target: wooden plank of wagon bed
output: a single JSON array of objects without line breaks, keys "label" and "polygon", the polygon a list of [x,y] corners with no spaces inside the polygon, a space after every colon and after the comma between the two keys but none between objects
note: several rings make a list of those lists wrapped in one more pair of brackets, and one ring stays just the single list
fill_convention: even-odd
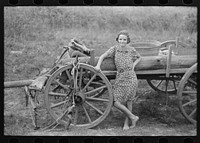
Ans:
[{"label": "wooden plank of wagon bed", "polygon": [[[160,69],[158,70],[148,70],[142,71],[140,70],[136,71],[136,74],[139,75],[151,75],[162,74],[166,74],[166,69]],[[189,68],[184,68],[180,69],[172,69],[170,70],[170,74],[177,74],[181,73],[181,74],[186,72],[188,69]],[[102,71],[106,76],[110,75],[114,75],[118,72],[116,71]]]},{"label": "wooden plank of wagon bed", "polygon": [[[137,75],[141,75],[143,76],[151,74],[152,75],[160,74],[164,74],[166,73],[167,57],[165,56],[149,56],[147,57],[142,57],[142,58],[141,62],[137,65],[136,64],[135,70]],[[197,63],[197,55],[186,55],[182,56],[172,56],[170,74],[175,73],[185,73],[186,69]],[[113,59],[109,58],[108,58],[104,60],[101,66],[101,70],[104,71],[110,71],[106,73],[109,74],[116,74],[116,67],[113,61]],[[4,88],[13,87],[22,87],[26,85],[30,85],[31,84],[33,80],[32,79],[30,80],[18,81],[4,82]],[[67,65],[71,63],[76,59],[74,58],[70,58],[72,59],[66,59],[61,61],[59,64],[63,66],[63,65]],[[90,65],[91,65],[90,57],[82,57],[79,59],[81,63],[86,63]],[[95,57],[95,63],[93,60],[92,62],[95,66],[98,60],[98,57]]]},{"label": "wooden plank of wagon bed", "polygon": [[[167,56],[149,56],[145,57],[142,57],[142,59],[138,65],[136,65],[135,70],[141,71],[152,70],[159,70],[166,69],[167,63]],[[197,62],[197,55],[182,55],[180,56],[172,56],[171,61],[171,69],[177,69],[188,68],[190,67]],[[102,63],[101,68],[103,72],[103,70],[108,71],[115,71],[116,69],[113,59],[109,58],[106,58]],[[90,64],[90,58],[88,57],[80,57],[79,59],[81,63],[86,63]],[[67,63],[71,63],[75,60],[73,59],[65,59],[60,62],[61,65],[65,65]],[[99,57],[95,57],[95,61],[92,63],[95,65],[97,64],[98,58]]]}]

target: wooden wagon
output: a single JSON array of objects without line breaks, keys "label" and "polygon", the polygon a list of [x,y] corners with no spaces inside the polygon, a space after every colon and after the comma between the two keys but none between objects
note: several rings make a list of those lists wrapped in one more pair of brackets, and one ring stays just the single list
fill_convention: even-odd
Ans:
[{"label": "wooden wagon", "polygon": [[[113,59],[109,58],[104,60],[101,66],[101,71],[96,71],[93,66],[97,64],[98,58],[94,56],[94,50],[89,50],[77,41],[73,41],[71,48],[76,50],[71,54],[69,59],[62,59],[62,57],[69,49],[69,47],[64,47],[64,52],[56,62],[53,67],[44,74],[38,77],[34,80],[29,80],[8,82],[4,82],[4,88],[25,87],[25,92],[36,112],[37,108],[35,101],[38,96],[31,91],[40,91],[44,93],[44,100],[46,108],[55,121],[55,123],[60,123],[69,126],[69,125],[82,128],[91,128],[101,123],[108,115],[112,107],[113,103],[112,89],[111,80],[115,79],[117,71]],[[196,125],[197,112],[196,114],[197,102],[197,55],[173,55],[172,52],[175,49],[188,46],[177,40],[172,40],[161,43],[157,41],[147,41],[132,43],[129,45],[136,48],[138,52],[142,55],[142,59],[135,69],[138,79],[142,79],[147,80],[148,84],[155,90],[159,92],[165,92],[168,98],[168,94],[177,94],[179,102],[179,107],[180,111],[187,120]],[[165,49],[165,55],[162,54]]]}]

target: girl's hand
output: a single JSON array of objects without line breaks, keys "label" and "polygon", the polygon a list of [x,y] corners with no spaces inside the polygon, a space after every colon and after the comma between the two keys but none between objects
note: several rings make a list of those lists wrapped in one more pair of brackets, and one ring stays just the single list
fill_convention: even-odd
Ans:
[{"label": "girl's hand", "polygon": [[134,64],[132,69],[135,70],[136,64],[135,66]]},{"label": "girl's hand", "polygon": [[133,70],[134,70],[136,65],[141,61],[141,57],[137,59],[133,64]]}]

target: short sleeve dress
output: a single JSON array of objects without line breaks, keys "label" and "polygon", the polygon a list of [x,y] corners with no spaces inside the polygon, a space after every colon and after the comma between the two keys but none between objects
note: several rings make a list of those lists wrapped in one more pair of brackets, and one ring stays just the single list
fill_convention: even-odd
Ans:
[{"label": "short sleeve dress", "polygon": [[140,57],[140,55],[135,49],[135,48],[127,46],[126,50],[123,49],[119,46],[118,45],[111,47],[108,51],[108,57],[112,57],[114,58],[115,66],[116,64],[117,73],[115,81],[113,88],[113,91],[114,101],[117,101],[123,104],[130,100],[134,100],[136,95],[136,92],[138,84],[137,77],[135,72],[133,69],[133,64],[136,60],[136,59]]}]

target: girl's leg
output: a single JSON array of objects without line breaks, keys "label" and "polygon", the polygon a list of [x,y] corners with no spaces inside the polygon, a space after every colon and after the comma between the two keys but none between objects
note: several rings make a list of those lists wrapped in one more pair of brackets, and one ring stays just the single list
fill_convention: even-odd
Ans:
[{"label": "girl's leg", "polygon": [[129,128],[129,118],[126,116],[123,128],[123,130],[128,130]]},{"label": "girl's leg", "polygon": [[127,102],[127,106],[130,112],[132,113],[132,106],[133,102],[129,100]]},{"label": "girl's leg", "polygon": [[139,119],[138,115],[137,117],[136,115],[135,119],[132,120],[132,126],[131,124],[130,128],[134,128],[136,124],[136,123]]},{"label": "girl's leg", "polygon": [[127,117],[126,117],[123,128],[123,130],[128,130],[129,128],[129,124],[128,126],[129,122],[129,118]]},{"label": "girl's leg", "polygon": [[[129,128],[129,120],[127,116],[124,123],[123,131],[124,130],[128,130]],[[132,113],[132,101],[127,101],[127,106],[130,112]]]},{"label": "girl's leg", "polygon": [[[137,117],[136,115],[134,120],[130,120],[132,121],[132,125],[129,127],[131,128],[135,127],[136,123],[139,119],[138,115]],[[127,104],[128,108],[131,112],[132,114],[132,107],[133,101],[127,101]]]},{"label": "girl's leg", "polygon": [[[114,104],[114,106],[120,110],[127,115],[127,118],[128,116],[131,120],[133,125],[133,122],[135,122],[137,116],[133,115],[131,111],[130,110],[126,108],[127,107],[117,101],[115,101]],[[129,104],[130,104],[130,103],[129,102]],[[126,123],[126,120],[125,121]]]}]

